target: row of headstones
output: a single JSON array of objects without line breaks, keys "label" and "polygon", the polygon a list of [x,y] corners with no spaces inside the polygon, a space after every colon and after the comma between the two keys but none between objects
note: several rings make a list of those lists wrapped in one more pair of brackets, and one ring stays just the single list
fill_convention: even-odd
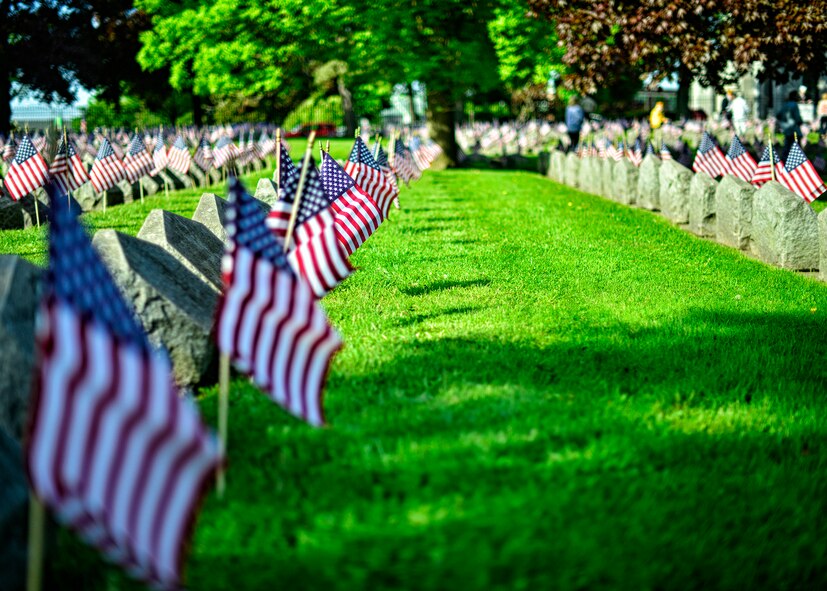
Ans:
[{"label": "row of headstones", "polygon": [[712,238],[723,244],[754,254],[764,262],[788,269],[810,271],[820,269],[819,277],[827,281],[827,209],[818,216],[803,199],[777,182],[767,182],[760,189],[729,174],[717,181],[702,173],[696,174],[674,161],[663,161],[652,155],[646,156],[638,169],[626,159],[619,161],[587,157],[580,159],[575,155],[554,151],[546,175],[561,183],[628,205],[635,205],[651,211],[659,211],[667,218],[698,236]]},{"label": "row of headstones", "polygon": [[[171,190],[198,187],[206,188],[221,183],[222,175],[220,171],[212,168],[206,173],[193,164],[187,175],[171,169],[166,169],[151,177],[147,175],[134,184],[124,179],[106,193],[106,207],[139,201],[142,188],[144,196],[150,196],[162,191],[167,187]],[[0,196],[0,230],[9,229],[22,229],[35,226],[38,214],[42,223],[45,219],[48,205],[48,198],[43,188],[40,188],[16,202],[6,195]],[[104,203],[103,194],[95,191],[91,183],[87,183],[72,193],[82,211],[103,210]],[[253,170],[260,171],[267,165],[266,161],[255,159],[250,163]],[[35,212],[35,198],[39,210]]]},{"label": "row of headstones", "polygon": [[[92,241],[123,295],[130,302],[152,343],[166,349],[172,361],[175,379],[183,387],[215,383],[217,375],[217,352],[212,335],[216,308],[222,287],[221,264],[226,236],[224,226],[227,201],[211,193],[204,193],[191,219],[158,209],[151,210],[136,238],[107,228],[97,231]],[[0,531],[7,533],[0,540],[0,560],[5,577],[22,577],[26,549],[27,487],[23,469],[21,439],[28,409],[35,350],[34,338],[35,318],[42,291],[43,269],[13,255],[1,255],[0,260],[0,484]],[[276,198],[274,182],[263,178],[257,187],[256,196],[264,210],[269,210]]]}]

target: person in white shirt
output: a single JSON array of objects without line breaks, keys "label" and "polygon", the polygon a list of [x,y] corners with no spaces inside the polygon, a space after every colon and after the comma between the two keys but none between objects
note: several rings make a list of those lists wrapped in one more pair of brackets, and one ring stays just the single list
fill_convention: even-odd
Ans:
[{"label": "person in white shirt", "polygon": [[746,127],[749,117],[750,111],[749,106],[746,101],[742,96],[732,93],[728,107],[735,133],[742,137],[746,131]]}]

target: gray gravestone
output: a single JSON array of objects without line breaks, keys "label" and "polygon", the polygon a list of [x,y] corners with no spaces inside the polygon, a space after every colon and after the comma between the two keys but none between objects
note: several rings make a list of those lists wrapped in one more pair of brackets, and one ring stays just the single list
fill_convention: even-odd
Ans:
[{"label": "gray gravestone", "polygon": [[172,178],[175,184],[176,188],[180,189],[185,188],[193,188],[193,180],[189,176],[171,168],[167,168],[165,172]]},{"label": "gray gravestone", "polygon": [[827,208],[818,215],[819,237],[820,251],[819,278],[827,282]]},{"label": "gray gravestone", "polygon": [[660,210],[660,187],[659,174],[661,165],[661,161],[654,155],[648,154],[644,158],[639,169],[638,184],[638,194],[637,205],[649,210]]},{"label": "gray gravestone", "polygon": [[818,218],[812,208],[800,197],[777,182],[769,181],[756,192],[753,204],[752,225],[752,238],[754,252],[764,261],[787,269],[798,270],[813,270],[819,268],[819,251]]},{"label": "gray gravestone", "polygon": [[215,349],[211,337],[217,294],[159,246],[112,230],[101,230],[94,235],[93,243],[121,291],[133,307],[153,345],[162,346],[167,350],[173,365],[176,381],[181,385],[199,384],[212,374]]},{"label": "gray gravestone", "polygon": [[704,173],[693,174],[690,184],[689,201],[689,230],[698,236],[707,237],[715,237],[717,232],[716,211],[716,195],[718,188],[718,182]]},{"label": "gray gravestone", "polygon": [[556,149],[552,155],[552,165],[550,171],[553,179],[558,182],[563,183],[565,179],[566,159],[566,155],[562,152]]},{"label": "gray gravestone", "polygon": [[673,160],[667,160],[662,162],[659,173],[660,193],[660,204],[663,214],[674,223],[685,224],[689,222],[690,187],[693,175],[692,171]]},{"label": "gray gravestone", "polygon": [[[0,429],[0,591],[13,591],[25,589],[26,577],[28,528],[28,486],[23,466],[23,452],[20,443]],[[50,530],[46,532],[51,537]]]},{"label": "gray gravestone", "polygon": [[0,197],[0,230],[5,229],[21,229],[25,228],[24,213],[19,203],[14,201],[9,197],[4,195]]},{"label": "gray gravestone", "polygon": [[140,185],[143,186],[145,196],[153,195],[159,191],[162,187],[155,180],[148,176],[143,176],[139,181]]},{"label": "gray gravestone", "polygon": [[35,318],[41,293],[42,270],[21,258],[11,255],[0,255],[0,429],[19,441],[26,420],[34,361],[34,340]]},{"label": "gray gravestone", "polygon": [[201,223],[164,210],[154,209],[146,218],[137,237],[162,247],[189,270],[217,292],[222,291],[221,262],[224,246],[214,233]]},{"label": "gray gravestone", "polygon": [[716,193],[716,238],[718,242],[736,248],[744,250],[749,249],[753,225],[753,199],[756,190],[754,186],[732,175],[726,174],[719,183]]},{"label": "gray gravestone", "polygon": [[571,187],[576,188],[580,187],[578,183],[579,179],[580,160],[575,153],[571,152],[566,155],[566,164],[564,174],[564,183]]},{"label": "gray gravestone", "polygon": [[577,185],[583,192],[595,193],[595,180],[594,167],[595,159],[589,156],[580,159],[580,165],[578,170]]},{"label": "gray gravestone", "polygon": [[614,182],[614,167],[615,161],[609,157],[600,162],[601,195],[609,199],[616,200]]},{"label": "gray gravestone", "polygon": [[637,199],[638,187],[639,169],[632,164],[628,159],[625,158],[615,163],[613,176],[615,188],[614,194],[619,202],[628,205],[634,205]]},{"label": "gray gravestone", "polygon": [[216,185],[222,183],[223,179],[222,175],[220,171],[214,168],[210,168],[208,174],[212,185]]},{"label": "gray gravestone", "polygon": [[255,193],[255,198],[267,204],[271,207],[277,201],[278,197],[276,191],[276,186],[274,182],[268,178],[264,178],[259,180]]},{"label": "gray gravestone", "polygon": [[226,242],[225,219],[225,213],[228,206],[228,202],[212,193],[203,193],[192,217],[193,220],[202,224],[219,239],[222,244]]}]

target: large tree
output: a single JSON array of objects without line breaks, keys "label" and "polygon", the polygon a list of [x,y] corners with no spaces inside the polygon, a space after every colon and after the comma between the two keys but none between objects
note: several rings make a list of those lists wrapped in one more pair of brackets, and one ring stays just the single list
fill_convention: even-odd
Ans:
[{"label": "large tree", "polygon": [[696,78],[708,85],[719,87],[734,77],[748,71],[756,61],[764,63],[764,77],[775,78],[792,74],[817,75],[827,68],[824,57],[827,26],[827,8],[824,3],[802,3],[791,0],[644,0],[637,2],[615,0],[528,0],[534,12],[556,23],[561,44],[567,49],[563,59],[570,69],[567,80],[574,88],[589,92],[612,81],[618,73],[633,69],[655,81],[677,72],[680,80],[679,110],[686,111],[689,83]]},{"label": "large tree", "polygon": [[70,102],[74,97],[73,87],[76,83],[75,73],[88,63],[88,57],[83,46],[72,41],[88,34],[92,27],[92,10],[88,3],[76,0],[34,0],[30,1],[0,0],[0,133],[7,134],[10,128],[12,90],[43,100]]}]

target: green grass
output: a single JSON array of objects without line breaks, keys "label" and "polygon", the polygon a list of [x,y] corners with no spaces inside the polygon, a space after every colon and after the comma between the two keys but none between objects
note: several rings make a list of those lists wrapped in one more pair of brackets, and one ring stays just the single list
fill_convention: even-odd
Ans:
[{"label": "green grass", "polygon": [[[228,487],[223,502],[210,493],[199,517],[187,566],[188,586],[197,590],[320,589],[550,589],[825,588],[827,584],[827,363],[827,285],[748,259],[734,250],[694,238],[658,216],[574,191],[532,174],[472,170],[431,173],[401,196],[403,206],[352,259],[360,270],[322,302],[347,344],[332,365],[325,397],[330,427],[316,431],[289,417],[242,379],[235,380],[231,388]],[[206,389],[199,400],[207,423],[215,425],[215,389]],[[90,570],[66,566],[61,580],[88,580]],[[131,588],[118,575],[114,587]]]}]

